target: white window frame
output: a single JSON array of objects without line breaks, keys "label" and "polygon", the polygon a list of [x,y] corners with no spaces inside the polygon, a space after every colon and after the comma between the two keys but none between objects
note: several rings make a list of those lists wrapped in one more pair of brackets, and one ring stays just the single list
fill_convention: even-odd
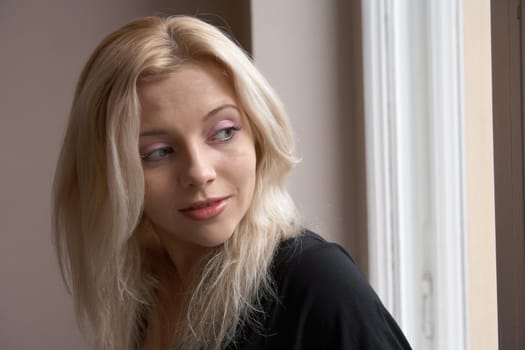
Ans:
[{"label": "white window frame", "polygon": [[371,282],[387,307],[398,321],[415,349],[467,349],[465,293],[465,233],[464,156],[462,38],[462,2],[458,0],[424,1],[415,0],[371,0],[362,2],[363,24],[368,203],[369,221],[369,260]]}]

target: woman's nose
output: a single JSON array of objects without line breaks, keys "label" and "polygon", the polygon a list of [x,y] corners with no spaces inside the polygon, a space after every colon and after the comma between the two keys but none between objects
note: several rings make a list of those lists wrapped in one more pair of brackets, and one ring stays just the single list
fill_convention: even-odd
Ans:
[{"label": "woman's nose", "polygon": [[202,187],[210,183],[215,179],[216,175],[215,169],[210,155],[196,147],[191,147],[187,152],[185,165],[183,164],[180,174],[182,185],[186,187]]}]

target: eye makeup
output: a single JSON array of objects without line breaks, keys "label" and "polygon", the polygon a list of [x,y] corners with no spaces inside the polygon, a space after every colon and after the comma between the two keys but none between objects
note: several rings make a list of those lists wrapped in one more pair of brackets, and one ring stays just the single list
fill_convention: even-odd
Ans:
[{"label": "eye makeup", "polygon": [[208,139],[213,138],[216,134],[222,130],[231,128],[240,130],[241,126],[239,121],[233,120],[229,118],[227,118],[218,121],[212,125],[204,135],[206,139]]},{"label": "eye makeup", "polygon": [[[203,141],[211,145],[231,142],[235,137],[238,132],[242,130],[242,117],[237,107],[233,105],[223,105],[211,111],[203,121],[201,135]],[[139,149],[140,156],[143,161],[151,161],[162,160],[170,157],[175,151],[174,147],[175,143],[185,143],[185,139],[193,133],[191,130],[168,130],[157,124],[157,128],[144,131],[140,135],[142,145]],[[147,140],[151,142],[144,142]]]},{"label": "eye makeup", "polygon": [[156,143],[149,146],[140,151],[140,158],[144,161],[155,161],[159,160],[164,159],[174,152],[174,149],[170,146],[164,143]]}]

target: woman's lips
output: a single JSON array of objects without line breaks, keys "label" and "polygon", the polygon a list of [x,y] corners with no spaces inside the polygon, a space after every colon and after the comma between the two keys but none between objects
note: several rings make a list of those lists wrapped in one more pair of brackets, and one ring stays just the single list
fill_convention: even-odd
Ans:
[{"label": "woman's lips", "polygon": [[183,214],[188,217],[195,220],[207,220],[215,217],[221,214],[225,209],[228,203],[230,197],[226,196],[228,197],[207,199],[208,200],[193,203],[190,207],[178,210]]}]

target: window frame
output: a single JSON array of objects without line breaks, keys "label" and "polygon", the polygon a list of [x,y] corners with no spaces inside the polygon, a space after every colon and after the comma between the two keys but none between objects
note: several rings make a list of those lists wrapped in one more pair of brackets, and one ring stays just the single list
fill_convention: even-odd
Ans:
[{"label": "window frame", "polygon": [[362,2],[364,57],[365,120],[367,159],[367,179],[369,230],[369,268],[370,280],[387,307],[398,321],[414,348],[423,349],[439,348],[450,349],[467,349],[465,291],[465,238],[464,133],[462,45],[462,2],[453,0],[436,2],[375,0]]}]

